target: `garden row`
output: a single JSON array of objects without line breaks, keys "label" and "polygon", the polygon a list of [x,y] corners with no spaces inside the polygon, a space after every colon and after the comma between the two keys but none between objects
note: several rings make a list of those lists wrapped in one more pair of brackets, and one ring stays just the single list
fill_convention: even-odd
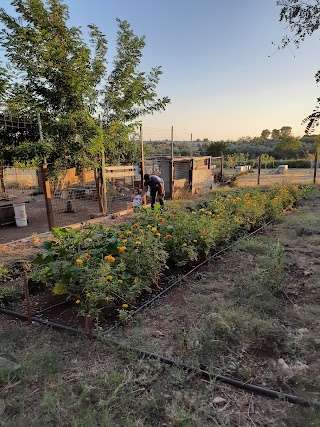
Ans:
[{"label": "garden row", "polygon": [[283,210],[292,206],[301,193],[296,185],[280,185],[265,193],[257,189],[230,194],[226,193],[213,192],[205,203],[179,211],[167,210],[163,212],[144,211],[136,216],[136,222],[112,228],[100,226],[86,226],[81,231],[68,228],[54,229],[54,239],[41,244],[42,250],[34,262],[41,266],[31,279],[51,287],[55,294],[65,294],[78,305],[80,314],[89,313],[96,318],[106,315],[115,310],[119,311],[120,318],[126,317],[142,293],[154,291],[158,284],[161,276],[169,267],[190,264],[202,259],[219,248],[225,246],[240,235],[258,227],[281,214]]}]

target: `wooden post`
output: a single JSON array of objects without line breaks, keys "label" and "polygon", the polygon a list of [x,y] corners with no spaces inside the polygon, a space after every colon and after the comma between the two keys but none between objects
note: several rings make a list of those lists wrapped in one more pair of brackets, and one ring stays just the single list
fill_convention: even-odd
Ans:
[{"label": "wooden post", "polygon": [[220,166],[220,170],[221,178],[222,178],[224,171],[224,157],[222,154],[221,157],[220,162],[221,162]]},{"label": "wooden post", "polygon": [[100,169],[95,169],[94,172],[94,174],[96,186],[97,197],[99,205],[99,213],[103,213],[103,206],[101,194],[100,187]]},{"label": "wooden post", "polygon": [[93,337],[93,324],[91,315],[86,315],[85,320],[85,331],[89,338],[92,339]]},{"label": "wooden post", "polygon": [[28,325],[31,325],[32,323],[32,313],[30,300],[28,284],[27,272],[24,269],[23,274],[23,282],[25,295],[27,311],[27,319]]},{"label": "wooden post", "polygon": [[174,155],[173,136],[173,125],[171,128],[171,158],[170,181],[170,187],[171,199],[174,199]]},{"label": "wooden post", "polygon": [[106,217],[108,211],[107,194],[107,180],[106,173],[105,156],[105,152],[103,149],[101,157],[101,168],[102,174],[101,172],[102,184],[102,198],[103,212]]},{"label": "wooden post", "polygon": [[261,169],[261,155],[259,155],[258,162],[258,174],[257,185],[260,185],[260,181]]},{"label": "wooden post", "polygon": [[317,149],[316,147],[315,157],[314,166],[314,170],[313,183],[316,184],[317,172],[318,155],[318,153]]},{"label": "wooden post", "polygon": [[[144,150],[143,131],[143,127],[141,123],[140,128],[140,132],[141,150],[141,188],[143,191],[144,187],[144,181],[145,169]],[[146,196],[145,193],[142,199],[142,201],[146,206]]]},{"label": "wooden post", "polygon": [[40,166],[40,171],[42,179],[43,187],[44,194],[46,207],[48,225],[50,232],[54,226],[53,212],[52,207],[52,202],[50,184],[48,176],[47,164],[45,162],[44,164]]}]

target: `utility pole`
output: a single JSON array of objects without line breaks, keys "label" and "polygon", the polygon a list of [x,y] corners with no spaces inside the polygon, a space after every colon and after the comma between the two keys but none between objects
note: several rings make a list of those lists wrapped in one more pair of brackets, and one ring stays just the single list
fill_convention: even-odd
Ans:
[{"label": "utility pole", "polygon": [[318,155],[318,153],[317,149],[316,147],[315,157],[314,166],[314,170],[313,183],[316,184],[317,172]]}]

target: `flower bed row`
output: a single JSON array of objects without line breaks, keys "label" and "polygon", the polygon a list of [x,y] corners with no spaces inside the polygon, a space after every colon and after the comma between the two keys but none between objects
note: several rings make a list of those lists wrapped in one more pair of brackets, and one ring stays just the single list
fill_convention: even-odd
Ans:
[{"label": "flower bed row", "polygon": [[41,244],[42,252],[34,261],[43,267],[31,278],[35,281],[45,283],[52,287],[55,294],[66,294],[78,304],[80,313],[89,313],[97,318],[115,309],[119,311],[120,318],[126,316],[141,294],[146,291],[152,291],[165,269],[173,265],[179,266],[194,262],[208,255],[213,251],[235,239],[238,235],[260,226],[265,222],[276,217],[285,209],[293,205],[299,195],[299,189],[292,185],[277,186],[265,194],[256,189],[236,194],[218,193],[212,194],[210,200],[191,208],[182,211],[146,212],[137,216],[136,222],[119,226],[111,229],[103,226],[88,226],[80,230],[62,228],[54,230],[55,239]]}]

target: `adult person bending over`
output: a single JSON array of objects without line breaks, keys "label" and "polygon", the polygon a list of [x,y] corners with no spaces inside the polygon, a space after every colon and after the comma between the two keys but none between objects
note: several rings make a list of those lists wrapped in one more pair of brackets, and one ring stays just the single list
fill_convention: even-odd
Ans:
[{"label": "adult person bending over", "polygon": [[164,183],[163,179],[155,175],[144,174],[144,195],[148,188],[148,186],[150,187],[151,203],[151,209],[154,209],[154,206],[157,194],[158,194],[158,198],[161,206],[162,208],[164,205],[164,198],[165,196]]}]

